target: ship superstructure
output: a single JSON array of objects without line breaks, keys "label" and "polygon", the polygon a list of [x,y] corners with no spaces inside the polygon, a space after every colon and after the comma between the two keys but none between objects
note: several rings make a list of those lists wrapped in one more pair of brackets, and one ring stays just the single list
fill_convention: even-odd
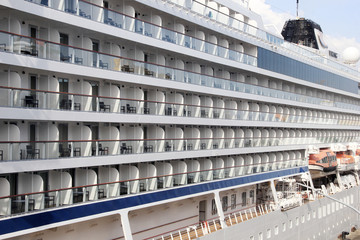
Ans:
[{"label": "ship superstructure", "polygon": [[[167,0],[107,0],[2,0],[0,4],[0,119],[0,238],[33,239],[164,239],[185,233],[186,238],[220,239],[217,234],[225,234],[227,229],[244,229],[244,239],[263,239],[262,224],[250,229],[248,219],[262,221],[282,214],[281,210],[301,209],[309,226],[316,213],[306,213],[301,192],[307,194],[306,201],[318,199],[316,192],[297,186],[295,182],[302,182],[330,193],[337,193],[350,204],[358,204],[360,200],[354,195],[358,182],[358,145],[360,138],[359,72],[344,64],[267,33],[260,17],[249,9],[247,1]],[[327,150],[333,152],[331,159],[341,167],[312,180],[309,169],[309,156]],[[324,239],[350,224],[350,217],[327,233],[308,232]],[[310,203],[317,208],[323,199]],[[295,234],[284,230],[282,237]],[[352,155],[351,162],[342,158]],[[345,190],[350,190],[349,201]],[[277,236],[275,228],[269,231]]]}]

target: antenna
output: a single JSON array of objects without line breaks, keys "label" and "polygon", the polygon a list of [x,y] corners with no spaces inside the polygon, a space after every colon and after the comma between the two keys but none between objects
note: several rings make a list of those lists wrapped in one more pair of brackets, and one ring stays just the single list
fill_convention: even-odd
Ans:
[{"label": "antenna", "polygon": [[298,12],[299,4],[299,0],[297,0],[297,8],[296,17],[299,18]]}]

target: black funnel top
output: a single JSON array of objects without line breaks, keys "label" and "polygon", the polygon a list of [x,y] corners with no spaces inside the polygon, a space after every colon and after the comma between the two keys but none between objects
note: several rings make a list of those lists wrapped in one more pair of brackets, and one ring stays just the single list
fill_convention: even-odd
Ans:
[{"label": "black funnel top", "polygon": [[285,40],[293,43],[298,44],[317,49],[319,49],[315,34],[314,29],[316,29],[322,32],[320,25],[310,20],[302,18],[298,19],[292,20],[288,20],[285,24],[281,33]]}]

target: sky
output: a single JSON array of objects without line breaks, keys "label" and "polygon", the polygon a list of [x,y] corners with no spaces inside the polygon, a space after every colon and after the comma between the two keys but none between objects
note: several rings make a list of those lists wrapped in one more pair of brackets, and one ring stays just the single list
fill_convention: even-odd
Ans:
[{"label": "sky", "polygon": [[[303,17],[312,20],[320,25],[330,50],[340,53],[348,47],[355,47],[360,51],[360,0],[299,0],[299,17]],[[263,19],[264,24],[268,30],[273,32],[277,31],[279,35],[285,22],[285,20],[296,18],[296,0],[250,0],[250,6],[251,10],[261,15]]]}]

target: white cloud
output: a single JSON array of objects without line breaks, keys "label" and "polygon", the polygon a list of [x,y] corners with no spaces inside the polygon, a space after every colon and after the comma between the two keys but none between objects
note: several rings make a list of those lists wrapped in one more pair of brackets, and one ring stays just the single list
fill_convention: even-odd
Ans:
[{"label": "white cloud", "polygon": [[270,5],[265,3],[265,0],[254,0],[250,1],[250,5],[251,10],[259,14],[262,18],[265,26],[267,30],[279,36],[281,35],[281,31],[285,22],[286,21],[295,17],[290,14],[291,13],[276,13],[272,10]]},{"label": "white cloud", "polygon": [[[265,26],[268,31],[275,34],[279,36],[281,35],[281,31],[285,22],[290,19],[294,19],[296,17],[289,13],[279,13],[272,10],[271,5],[267,4],[265,0],[251,0],[249,5],[251,10],[259,14],[262,18]],[[330,49],[336,52],[341,53],[348,47],[352,46],[358,48],[360,51],[360,44],[355,38],[337,37],[331,36],[324,33],[325,38],[328,44]],[[301,17],[305,13],[300,13]]]},{"label": "white cloud", "polygon": [[326,40],[329,46],[329,48],[339,53],[342,53],[346,48],[351,47],[355,47],[360,50],[360,43],[356,41],[356,38],[336,37],[328,35],[325,34]]}]

